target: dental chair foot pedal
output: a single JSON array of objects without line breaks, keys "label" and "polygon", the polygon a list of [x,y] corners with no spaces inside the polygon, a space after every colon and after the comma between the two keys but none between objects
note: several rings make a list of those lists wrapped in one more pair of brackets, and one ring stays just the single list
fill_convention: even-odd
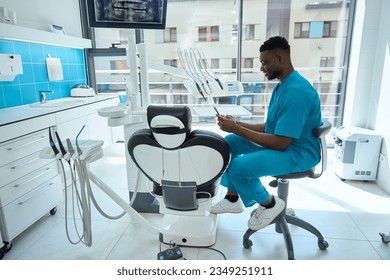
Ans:
[{"label": "dental chair foot pedal", "polygon": [[158,253],[157,258],[157,260],[174,260],[178,259],[183,258],[183,255],[181,249],[177,246],[172,248],[171,248]]}]

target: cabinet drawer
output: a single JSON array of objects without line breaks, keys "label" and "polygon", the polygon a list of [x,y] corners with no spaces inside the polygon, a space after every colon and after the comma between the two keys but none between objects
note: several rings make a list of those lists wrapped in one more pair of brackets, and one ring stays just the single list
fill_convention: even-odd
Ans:
[{"label": "cabinet drawer", "polygon": [[29,155],[40,150],[49,145],[48,134],[48,130],[41,130],[41,131],[17,138],[13,140],[7,141],[1,144],[0,145],[0,166],[3,166],[14,161]]},{"label": "cabinet drawer", "polygon": [[10,241],[27,228],[50,211],[52,209],[62,202],[63,198],[60,176],[56,176],[43,184],[14,201],[8,205],[0,209],[2,219],[1,219],[3,234],[3,241]]},{"label": "cabinet drawer", "polygon": [[55,176],[59,174],[58,166],[56,161],[53,161],[43,167],[38,169],[23,177],[12,182],[4,187],[0,188],[0,207],[4,207],[16,199],[37,187]]},{"label": "cabinet drawer", "polygon": [[33,154],[27,156],[21,159],[12,162],[0,167],[0,187],[8,184],[39,168],[43,167],[44,165],[48,164],[49,160],[39,158],[40,151],[38,151]]}]

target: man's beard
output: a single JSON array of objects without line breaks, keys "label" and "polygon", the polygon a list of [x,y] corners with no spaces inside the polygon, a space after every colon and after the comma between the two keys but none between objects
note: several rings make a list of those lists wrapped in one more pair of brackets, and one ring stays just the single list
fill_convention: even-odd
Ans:
[{"label": "man's beard", "polygon": [[280,77],[281,73],[280,71],[276,71],[274,72],[269,76],[267,76],[268,80],[272,80],[276,79]]}]

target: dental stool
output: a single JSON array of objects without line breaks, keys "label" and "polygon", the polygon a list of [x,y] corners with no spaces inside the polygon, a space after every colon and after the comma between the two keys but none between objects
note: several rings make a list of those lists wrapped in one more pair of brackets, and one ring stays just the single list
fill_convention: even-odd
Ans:
[{"label": "dental stool", "polygon": [[[330,130],[332,126],[330,122],[324,120],[322,126],[313,129],[313,133],[315,137],[320,139],[321,151],[321,169],[317,172],[315,167],[307,171],[281,175],[272,177],[276,178],[268,184],[272,187],[278,187],[277,194],[287,205],[289,186],[289,179],[311,178],[315,179],[320,177],[326,169],[327,163],[327,148],[325,136]],[[294,252],[292,240],[288,224],[291,224],[307,230],[318,238],[318,245],[319,249],[324,250],[330,245],[324,239],[319,230],[312,225],[297,217],[292,209],[285,209],[273,223],[275,224],[275,232],[282,233],[285,241],[289,260],[294,259]],[[243,244],[244,248],[249,249],[253,244],[249,237],[257,231],[248,228],[243,238]]]},{"label": "dental stool", "polygon": [[147,119],[149,128],[136,131],[130,138],[128,142],[128,151],[133,161],[140,170],[153,184],[153,192],[159,203],[159,211],[164,215],[159,230],[159,238],[162,243],[201,247],[207,247],[214,244],[216,238],[217,216],[210,213],[211,206],[213,198],[216,194],[220,179],[230,160],[230,149],[223,137],[210,131],[202,130],[191,130],[191,124],[192,118],[190,109],[186,106],[182,107],[151,106],[147,107]]}]

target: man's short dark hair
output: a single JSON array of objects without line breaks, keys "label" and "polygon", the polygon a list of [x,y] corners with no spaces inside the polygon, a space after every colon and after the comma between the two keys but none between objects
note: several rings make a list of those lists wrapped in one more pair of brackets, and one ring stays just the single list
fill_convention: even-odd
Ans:
[{"label": "man's short dark hair", "polygon": [[270,50],[281,49],[287,51],[289,54],[290,52],[290,46],[287,40],[283,37],[279,36],[275,36],[270,38],[261,45],[259,50],[260,52]]}]

